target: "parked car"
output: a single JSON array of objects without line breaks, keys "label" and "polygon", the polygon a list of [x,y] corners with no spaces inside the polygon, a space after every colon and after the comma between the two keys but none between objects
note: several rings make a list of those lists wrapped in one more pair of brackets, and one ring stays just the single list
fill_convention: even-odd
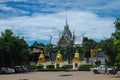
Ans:
[{"label": "parked car", "polygon": [[4,73],[15,73],[15,70],[9,67],[1,67],[1,72]]},{"label": "parked car", "polygon": [[16,73],[20,73],[27,72],[29,70],[24,66],[15,66],[14,68]]},{"label": "parked car", "polygon": [[22,73],[22,70],[20,66],[15,66],[14,69],[15,69],[15,73]]},{"label": "parked car", "polygon": [[[106,72],[105,71],[106,66],[104,65],[100,65],[100,66],[92,68],[90,68],[90,71],[94,72],[94,74],[98,74]],[[112,74],[116,74],[117,72],[116,68],[107,67],[107,73]]]},{"label": "parked car", "polygon": [[27,67],[23,66],[21,66],[22,72],[28,72],[28,71]]},{"label": "parked car", "polygon": [[0,66],[0,74],[2,74],[2,71]]}]

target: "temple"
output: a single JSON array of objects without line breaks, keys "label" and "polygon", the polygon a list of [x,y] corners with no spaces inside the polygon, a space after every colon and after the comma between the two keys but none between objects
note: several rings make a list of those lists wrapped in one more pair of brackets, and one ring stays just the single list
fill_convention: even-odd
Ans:
[{"label": "temple", "polygon": [[[45,47],[35,46],[28,47],[30,48],[30,62],[33,63],[37,64],[38,65],[42,65],[40,64],[44,65],[44,68],[46,68],[46,65],[50,64],[54,64],[55,66],[55,68],[60,67],[61,67],[66,64],[73,64],[73,69],[76,69],[80,66],[78,65],[85,64],[95,64],[95,62],[99,60],[103,64],[105,64],[105,59],[107,59],[106,55],[105,55],[101,49],[91,49],[90,56],[86,56],[85,53],[83,53],[79,54],[76,48],[76,52],[74,53],[69,47],[81,46],[82,48],[82,46],[84,35],[78,36],[76,36],[74,31],[72,32],[70,31],[69,26],[67,21],[67,17],[66,16],[66,21],[63,32],[59,35],[57,39],[55,38],[53,37],[55,36],[50,37],[50,44],[54,44],[53,49],[55,45],[56,46],[61,46],[62,50],[61,49],[62,53],[59,52],[61,51],[55,52],[49,52],[49,54],[48,55],[42,54],[44,53],[40,51],[44,51]],[[48,59],[50,60],[47,60]]]},{"label": "temple", "polygon": [[69,26],[66,21],[66,25],[64,27],[64,32],[63,30],[62,35],[59,41],[58,40],[58,45],[65,46],[69,46],[67,45],[72,46],[74,42],[74,35],[72,35],[71,31],[69,30]]},{"label": "temple", "polygon": [[60,38],[55,38],[53,35],[50,41],[52,43],[50,44],[59,45],[63,47],[68,46],[73,46],[78,45],[76,46],[81,46],[83,42],[83,38],[84,36],[83,35],[79,36],[80,35],[79,33],[76,37],[75,32],[75,31],[72,32],[70,31],[67,19],[67,10],[66,13],[66,23],[64,27],[64,30],[61,35],[60,33],[58,37]]}]

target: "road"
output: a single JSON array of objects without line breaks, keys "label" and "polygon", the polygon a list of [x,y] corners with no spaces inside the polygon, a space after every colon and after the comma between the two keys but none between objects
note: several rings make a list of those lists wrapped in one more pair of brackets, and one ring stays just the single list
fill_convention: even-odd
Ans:
[{"label": "road", "polygon": [[93,74],[92,72],[86,71],[77,71],[75,72],[33,72],[18,74],[4,74],[0,75],[0,80],[120,80],[120,72],[119,72],[115,75],[111,75],[97,74]]}]

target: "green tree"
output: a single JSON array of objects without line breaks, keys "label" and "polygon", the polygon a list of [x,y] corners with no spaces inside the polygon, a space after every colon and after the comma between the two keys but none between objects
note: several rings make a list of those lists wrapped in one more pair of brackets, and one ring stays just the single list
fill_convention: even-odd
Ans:
[{"label": "green tree", "polygon": [[110,64],[114,64],[116,61],[117,49],[115,45],[112,43],[114,43],[114,39],[113,38],[109,38],[109,39],[102,40],[100,44],[100,46],[106,55],[108,55],[110,61],[109,62]]},{"label": "green tree", "polygon": [[53,47],[55,45],[49,44],[47,44],[45,50],[45,54],[48,54],[50,59],[51,61],[52,59]]},{"label": "green tree", "polygon": [[36,41],[34,41],[32,45],[33,46],[39,46],[38,42]]},{"label": "green tree", "polygon": [[40,48],[41,47],[45,47],[45,44],[43,43],[39,43]]},{"label": "green tree", "polygon": [[83,40],[83,53],[85,53],[85,57],[89,58],[90,56],[90,49],[95,49],[98,44],[97,42],[91,39],[88,39],[86,36]]},{"label": "green tree", "polygon": [[19,36],[15,36],[11,30],[10,29],[6,29],[5,32],[0,33],[2,34],[2,35],[0,39],[0,44],[1,42],[0,49],[0,58],[1,56],[0,60],[0,62],[1,60],[0,65],[5,66],[11,66],[24,64],[28,59],[28,53],[27,52],[28,46],[23,38],[19,38]]},{"label": "green tree", "polygon": [[116,29],[114,33],[112,35],[114,39],[114,43],[117,47],[118,54],[116,58],[118,60],[120,60],[120,18],[117,18],[115,22],[114,21],[115,26],[115,30]]},{"label": "green tree", "polygon": [[[73,47],[68,45],[68,46],[63,47],[64,49],[64,55],[66,55],[65,60],[69,60],[68,61],[69,64],[72,60],[73,56]],[[62,53],[63,53],[63,52],[62,51]]]},{"label": "green tree", "polygon": [[45,47],[45,44],[43,43],[39,43],[36,41],[34,41],[32,45],[32,46],[36,46]]}]

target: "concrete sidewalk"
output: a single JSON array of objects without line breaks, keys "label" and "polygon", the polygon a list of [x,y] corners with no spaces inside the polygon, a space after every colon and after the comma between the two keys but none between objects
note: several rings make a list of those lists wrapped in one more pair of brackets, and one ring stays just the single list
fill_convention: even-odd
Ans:
[{"label": "concrete sidewalk", "polygon": [[115,75],[111,75],[97,74],[93,74],[92,72],[86,71],[79,71],[75,72],[34,72],[19,74],[6,74],[0,75],[0,80],[120,80],[120,72],[117,72],[119,73]]}]

